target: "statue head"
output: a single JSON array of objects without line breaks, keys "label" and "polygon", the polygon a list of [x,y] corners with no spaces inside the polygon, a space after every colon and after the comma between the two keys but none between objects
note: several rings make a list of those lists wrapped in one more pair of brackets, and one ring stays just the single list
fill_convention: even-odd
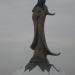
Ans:
[{"label": "statue head", "polygon": [[43,7],[44,3],[45,5],[46,0],[38,0],[38,5],[42,7]]},{"label": "statue head", "polygon": [[44,4],[45,4],[46,0],[38,0],[38,2],[40,2]]}]

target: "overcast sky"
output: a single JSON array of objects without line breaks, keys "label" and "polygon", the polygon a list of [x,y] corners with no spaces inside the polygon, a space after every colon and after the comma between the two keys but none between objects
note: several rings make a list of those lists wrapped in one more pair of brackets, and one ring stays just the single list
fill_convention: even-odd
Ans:
[{"label": "overcast sky", "polygon": [[[32,42],[34,33],[33,29],[32,14],[32,10],[34,6],[37,2],[37,0],[0,0],[0,47],[1,45],[0,49],[1,57],[2,57],[5,50],[6,49],[11,53],[9,49],[10,44],[11,43],[13,46],[12,41],[14,44],[14,46],[10,48],[14,48],[16,47],[16,49],[18,49],[20,48],[17,48],[18,46],[20,47],[20,43],[19,45],[16,46],[16,45],[15,41],[17,41],[17,45],[19,41],[24,43],[21,44],[22,45],[20,49],[23,49],[21,48],[25,45],[27,46],[24,42],[27,42],[25,43],[30,44]],[[70,50],[65,50],[63,51],[67,54],[63,55],[66,57],[63,58],[64,62],[63,62],[66,66],[67,62],[66,64],[67,61],[70,63],[71,61],[72,63],[70,64],[74,64],[75,62],[74,55],[75,51],[75,0],[47,0],[46,5],[47,5],[50,12],[54,12],[57,14],[54,16],[48,16],[46,17],[45,26],[45,32],[46,38],[49,48],[51,47],[53,48],[57,47],[55,48],[66,48]],[[75,73],[74,71],[72,71],[70,72],[70,68],[69,70],[65,70],[69,73],[67,74],[71,73]],[[70,67],[69,65],[69,69],[71,66],[71,68],[73,67],[75,69],[73,65],[71,65]],[[5,59],[4,57],[0,59],[1,60]],[[70,56],[69,54],[72,52],[72,53]],[[69,60],[66,60],[67,58],[67,56]],[[68,64],[66,69],[67,69],[69,64]],[[69,58],[73,58],[72,59],[69,59]],[[72,60],[73,59],[73,62],[74,61],[73,63]],[[11,42],[9,43],[7,42]],[[71,47],[71,51],[70,49]],[[2,65],[1,63],[0,65]]]},{"label": "overcast sky", "polygon": [[[30,36],[32,35],[33,36],[33,29],[32,16],[31,18],[32,14],[32,9],[36,3],[38,1],[36,0],[31,1],[21,0],[0,0],[0,40],[5,39],[17,39],[15,38],[25,40],[25,37],[29,35]],[[55,37],[59,38],[59,37],[63,38],[67,39],[65,38],[70,38],[71,40],[73,39],[74,41],[75,35],[75,24],[74,26],[75,22],[75,8],[74,10],[75,5],[75,1],[73,0],[49,0],[49,1],[47,0],[46,5],[47,5],[50,12],[54,12],[57,14],[54,16],[47,16],[46,22],[45,29],[47,33],[48,36],[49,34],[52,38]],[[31,32],[32,34],[28,34]]]}]

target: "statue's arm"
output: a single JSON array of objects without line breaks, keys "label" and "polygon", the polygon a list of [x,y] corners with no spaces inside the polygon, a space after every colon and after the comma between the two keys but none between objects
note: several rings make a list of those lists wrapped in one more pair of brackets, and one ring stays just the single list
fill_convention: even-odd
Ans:
[{"label": "statue's arm", "polygon": [[34,12],[38,6],[37,4],[33,7],[32,12]]},{"label": "statue's arm", "polygon": [[35,9],[37,5],[36,4],[32,10],[33,13]]},{"label": "statue's arm", "polygon": [[46,11],[46,15],[55,15],[55,13],[50,13],[46,5],[45,7]]},{"label": "statue's arm", "polygon": [[55,15],[55,13],[52,13],[48,12],[47,15]]}]

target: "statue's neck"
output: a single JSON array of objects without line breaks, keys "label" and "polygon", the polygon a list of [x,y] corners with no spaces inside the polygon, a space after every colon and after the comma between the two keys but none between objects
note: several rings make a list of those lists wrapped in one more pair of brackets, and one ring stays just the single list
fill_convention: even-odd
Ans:
[{"label": "statue's neck", "polygon": [[38,5],[36,6],[40,6],[42,9],[45,4],[40,2],[36,4]]}]

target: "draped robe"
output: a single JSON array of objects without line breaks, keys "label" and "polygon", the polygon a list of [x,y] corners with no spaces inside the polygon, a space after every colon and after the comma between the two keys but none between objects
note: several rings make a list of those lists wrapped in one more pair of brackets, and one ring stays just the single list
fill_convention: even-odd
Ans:
[{"label": "draped robe", "polygon": [[47,14],[49,13],[47,8],[45,4],[42,9],[41,7],[36,5],[33,9],[33,13],[32,18],[34,26],[34,37],[33,41],[31,45],[31,49],[34,50],[34,53],[28,64],[25,66],[25,71],[29,69],[30,72],[34,67],[38,65],[42,71],[47,70],[49,72],[51,67],[53,66],[56,70],[57,70],[54,65],[49,63],[49,61],[48,61],[46,56],[49,55],[57,56],[61,54],[59,53],[55,54],[57,53],[52,53],[48,48],[45,37],[44,29],[44,25],[45,19]]},{"label": "draped robe", "polygon": [[45,21],[46,17],[47,16],[49,12],[45,4],[42,9],[41,7],[40,7],[36,5],[33,9],[33,13],[32,18],[34,26],[34,39],[31,45],[31,47],[32,49],[37,51],[37,50],[44,53],[45,55],[49,55],[47,54],[52,55],[59,55],[60,53],[55,54],[57,53],[52,53],[48,48],[45,37],[44,26]]}]

